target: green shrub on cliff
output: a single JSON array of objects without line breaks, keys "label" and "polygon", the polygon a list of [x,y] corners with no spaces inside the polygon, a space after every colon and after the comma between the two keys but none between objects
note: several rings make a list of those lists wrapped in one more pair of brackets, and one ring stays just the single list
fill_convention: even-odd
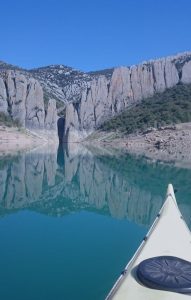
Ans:
[{"label": "green shrub on cliff", "polygon": [[21,127],[19,120],[13,120],[10,116],[5,114],[2,112],[0,112],[0,125],[3,126],[3,125],[9,127]]},{"label": "green shrub on cliff", "polygon": [[112,118],[101,125],[100,129],[106,131],[120,131],[128,134],[133,133],[139,131],[143,131],[147,128],[152,127],[158,128],[165,125],[187,122],[191,122],[191,85],[186,85],[180,84],[173,88],[167,89],[164,93],[156,94],[152,97],[144,100],[140,103],[133,107],[124,111],[117,116]]}]

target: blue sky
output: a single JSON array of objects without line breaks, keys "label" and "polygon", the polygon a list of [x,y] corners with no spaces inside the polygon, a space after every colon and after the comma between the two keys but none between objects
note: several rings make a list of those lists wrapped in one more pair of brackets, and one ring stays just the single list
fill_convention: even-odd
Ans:
[{"label": "blue sky", "polygon": [[0,43],[0,60],[1,60],[27,68],[42,66],[52,64],[65,64],[85,71],[102,69],[122,65],[132,65],[148,59],[169,55],[179,52],[191,50],[191,0],[185,0],[69,0],[7,0],[0,3],[1,14],[0,21],[1,34]]}]

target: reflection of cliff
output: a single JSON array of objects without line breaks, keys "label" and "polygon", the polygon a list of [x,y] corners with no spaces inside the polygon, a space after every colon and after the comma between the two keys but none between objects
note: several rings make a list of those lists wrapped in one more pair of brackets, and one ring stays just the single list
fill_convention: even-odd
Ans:
[{"label": "reflection of cliff", "polygon": [[[174,176],[176,180],[176,188],[181,182],[182,178],[189,178],[190,171],[180,170],[168,167],[164,167],[148,164],[146,162],[133,160],[131,157],[125,156],[118,157],[98,155],[94,156],[87,150],[85,150],[71,154],[69,149],[65,150],[60,146],[57,154],[50,152],[24,154],[12,160],[7,160],[2,166],[0,163],[0,203],[1,215],[17,209],[28,208],[51,215],[59,216],[74,211],[84,209],[98,210],[101,213],[109,214],[117,218],[127,218],[141,224],[149,224],[156,215],[163,202],[163,194],[170,177]],[[183,210],[188,212],[188,206],[184,200]],[[187,193],[188,189],[183,192],[183,200],[188,197]],[[184,186],[189,183],[184,181]]]}]

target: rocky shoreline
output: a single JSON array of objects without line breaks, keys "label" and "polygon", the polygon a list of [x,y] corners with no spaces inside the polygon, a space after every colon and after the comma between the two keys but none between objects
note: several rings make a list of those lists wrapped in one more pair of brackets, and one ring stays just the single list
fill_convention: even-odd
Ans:
[{"label": "rocky shoreline", "polygon": [[11,155],[17,153],[26,151],[37,148],[37,147],[41,147],[46,144],[51,143],[56,144],[58,140],[57,136],[50,132],[50,136],[48,136],[48,133],[39,131],[38,133],[36,132],[30,131],[26,129],[21,129],[14,127],[0,126],[0,156]]},{"label": "rocky shoreline", "polygon": [[[149,159],[154,162],[159,161],[169,163],[181,167],[191,168],[191,123],[182,123],[175,126],[168,126],[160,128],[161,129],[150,128],[146,131],[142,133],[125,136],[118,132],[108,132],[98,131],[89,136],[85,141],[78,143],[68,143],[68,147],[73,148],[80,145],[81,146],[97,148],[110,153],[122,151],[139,156],[142,156]],[[12,127],[0,126],[0,156],[14,154],[17,152],[27,151],[48,144],[58,144],[58,136],[52,132],[39,131],[35,132],[24,129],[20,129]]]},{"label": "rocky shoreline", "polygon": [[138,155],[139,156],[143,156],[154,161],[159,161],[176,164],[177,166],[191,168],[191,123],[182,123],[175,126],[167,126],[159,129],[159,130],[152,128],[149,129],[145,132],[126,136],[122,136],[122,134],[114,132],[99,132],[92,134],[87,140],[86,138],[85,144],[92,144],[104,147],[106,148],[111,147],[115,149],[120,149],[124,150],[129,153]]}]

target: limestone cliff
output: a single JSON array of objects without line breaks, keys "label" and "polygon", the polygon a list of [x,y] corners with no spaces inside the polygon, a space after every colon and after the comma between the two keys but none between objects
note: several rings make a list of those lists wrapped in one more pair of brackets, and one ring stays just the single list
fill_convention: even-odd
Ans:
[{"label": "limestone cliff", "polygon": [[[191,82],[191,52],[165,58],[144,62],[140,64],[129,67],[121,67],[86,73],[63,65],[53,65],[41,68],[30,70],[26,70],[0,61],[0,111],[9,114],[13,120],[18,119],[22,126],[38,129],[55,129],[57,117],[56,114],[56,101],[58,107],[59,115],[64,117],[66,105],[65,132],[65,136],[68,136],[69,141],[78,141],[83,139],[106,120],[127,108],[140,102],[141,100],[162,92],[166,89],[181,83],[187,84]],[[46,110],[44,106],[44,99],[46,103]]]},{"label": "limestone cliff", "polygon": [[73,142],[81,140],[93,131],[106,120],[112,116],[116,115],[124,109],[134,105],[144,99],[154,95],[155,93],[159,93],[180,83],[191,83],[191,53],[184,53],[174,56],[148,61],[136,66],[115,68],[111,77],[101,75],[91,81],[87,82],[87,87],[81,91],[80,101],[68,104],[66,110],[66,124],[65,129],[68,135],[69,141],[73,141]]},{"label": "limestone cliff", "polygon": [[17,120],[20,124],[23,127],[31,129],[56,129],[57,116],[56,105],[56,101],[52,99],[49,100],[47,111],[45,110],[44,101],[43,90],[39,82],[33,78],[25,76],[18,70],[4,70],[0,72],[0,112],[10,116],[13,120]]}]

